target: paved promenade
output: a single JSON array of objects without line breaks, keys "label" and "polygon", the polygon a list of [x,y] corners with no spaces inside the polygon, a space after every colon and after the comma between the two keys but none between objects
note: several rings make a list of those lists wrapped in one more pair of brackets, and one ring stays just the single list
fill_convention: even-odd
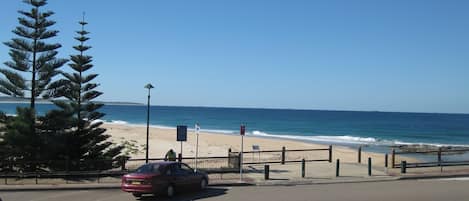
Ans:
[{"label": "paved promenade", "polygon": [[[244,166],[243,180],[241,182],[239,173],[219,174],[210,174],[210,185],[215,186],[232,186],[255,185],[261,186],[284,185],[315,184],[327,184],[340,183],[363,182],[391,181],[402,179],[431,178],[462,176],[469,176],[469,167],[445,168],[442,173],[440,168],[416,169],[409,169],[407,174],[400,174],[400,169],[388,169],[378,166],[373,166],[371,172],[371,176],[368,175],[368,168],[367,164],[350,163],[341,163],[338,178],[336,175],[336,163],[320,162],[310,162],[305,164],[305,177],[303,178],[301,174],[301,163],[275,164],[270,164],[269,179],[264,179],[264,165],[248,166]],[[38,179],[38,184],[36,184],[36,179],[8,179],[6,186],[4,181],[0,181],[0,191],[37,190],[48,190],[85,189],[118,189],[120,186],[120,178],[100,178],[99,181],[93,177],[87,180],[71,181],[66,181],[62,179]]]}]

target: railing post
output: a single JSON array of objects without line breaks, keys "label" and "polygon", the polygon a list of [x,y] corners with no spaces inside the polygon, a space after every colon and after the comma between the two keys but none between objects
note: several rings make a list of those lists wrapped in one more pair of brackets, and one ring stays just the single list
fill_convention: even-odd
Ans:
[{"label": "railing post", "polygon": [[264,165],[264,179],[267,180],[269,179],[270,166],[268,165]]},{"label": "railing post", "polygon": [[332,163],[332,145],[330,145],[329,148],[329,163]]},{"label": "railing post", "polygon": [[126,168],[126,159],[127,158],[123,157],[121,159],[121,169],[123,172]]},{"label": "railing post", "polygon": [[339,158],[338,160],[337,158],[336,165],[336,177],[339,177],[340,161]]},{"label": "railing post", "polygon": [[438,149],[438,165],[441,166],[442,156],[442,149],[440,146]]},{"label": "railing post", "polygon": [[231,148],[229,148],[228,151],[228,167],[231,167]]},{"label": "railing post", "polygon": [[358,151],[358,163],[361,163],[361,156],[362,148],[363,147],[359,146]]},{"label": "railing post", "polygon": [[386,152],[385,157],[385,166],[387,169],[388,165],[388,155]]},{"label": "railing post", "polygon": [[370,156],[368,159],[368,176],[371,176],[372,174],[372,160]]},{"label": "railing post", "polygon": [[404,174],[406,173],[406,168],[407,164],[406,161],[401,161],[401,173]]},{"label": "railing post", "polygon": [[392,163],[391,166],[393,168],[395,168],[395,149],[394,148],[392,149],[391,162]]},{"label": "railing post", "polygon": [[303,157],[302,162],[302,175],[301,175],[303,179],[305,176],[305,160]]},{"label": "railing post", "polygon": [[282,152],[281,163],[282,165],[285,164],[285,155],[286,149],[284,145],[282,148]]}]

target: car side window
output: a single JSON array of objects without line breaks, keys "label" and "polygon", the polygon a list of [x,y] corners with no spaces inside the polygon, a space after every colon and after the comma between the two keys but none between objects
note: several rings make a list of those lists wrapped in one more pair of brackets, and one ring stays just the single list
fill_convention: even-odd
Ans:
[{"label": "car side window", "polygon": [[184,176],[190,174],[190,170],[187,170],[191,168],[189,168],[183,164],[177,163],[179,164],[172,164],[169,169],[170,169],[170,170],[172,174],[173,175],[180,176]]},{"label": "car side window", "polygon": [[168,169],[168,175],[176,175],[178,174],[178,170],[176,169],[178,169],[176,165],[177,164],[171,164]]},{"label": "car side window", "polygon": [[153,164],[152,172],[154,173],[158,173],[159,175],[160,171],[160,165],[158,164]]},{"label": "car side window", "polygon": [[181,169],[185,172],[189,173],[193,173],[194,172],[192,168],[191,168],[185,164],[181,164]]}]

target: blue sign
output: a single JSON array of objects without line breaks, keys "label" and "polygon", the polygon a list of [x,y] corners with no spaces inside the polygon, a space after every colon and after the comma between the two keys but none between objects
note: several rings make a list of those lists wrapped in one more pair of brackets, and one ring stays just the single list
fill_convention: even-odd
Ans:
[{"label": "blue sign", "polygon": [[187,126],[180,125],[178,126],[177,127],[177,141],[187,141]]}]

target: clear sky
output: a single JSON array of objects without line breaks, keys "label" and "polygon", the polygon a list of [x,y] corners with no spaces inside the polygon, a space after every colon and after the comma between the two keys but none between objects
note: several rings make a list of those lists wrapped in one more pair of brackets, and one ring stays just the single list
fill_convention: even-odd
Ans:
[{"label": "clear sky", "polygon": [[[152,91],[152,105],[283,108],[345,110],[434,112],[469,113],[469,1],[459,0],[444,1],[422,0],[326,0],[322,1],[306,0],[204,0],[168,1],[146,0],[121,1],[101,0],[50,0],[46,8],[57,12],[51,19],[58,21],[54,28],[60,30],[59,36],[53,40],[62,44],[61,53],[64,57],[75,53],[70,46],[77,44],[73,39],[84,10],[89,24],[87,30],[91,32],[89,44],[94,48],[88,53],[94,57],[94,72],[100,74],[96,80],[102,85],[98,88],[105,93],[100,99],[107,101],[129,101],[146,103],[147,90],[142,87],[149,82],[156,86]],[[9,0],[1,2],[0,15],[0,41],[5,42],[14,36],[11,32],[17,24],[17,10],[28,8],[19,0]],[[6,45],[0,45],[0,59],[2,63],[10,59]]]}]

